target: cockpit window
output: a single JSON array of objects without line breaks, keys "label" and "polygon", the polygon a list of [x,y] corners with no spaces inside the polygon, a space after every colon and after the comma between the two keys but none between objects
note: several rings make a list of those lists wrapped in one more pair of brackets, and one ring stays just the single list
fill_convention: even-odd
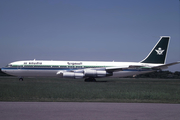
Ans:
[{"label": "cockpit window", "polygon": [[5,67],[12,67],[12,64],[9,64]]}]

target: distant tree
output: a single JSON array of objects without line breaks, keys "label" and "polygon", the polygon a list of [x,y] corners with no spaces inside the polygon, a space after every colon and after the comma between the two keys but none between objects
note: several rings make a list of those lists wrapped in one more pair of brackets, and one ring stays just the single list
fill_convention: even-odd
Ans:
[{"label": "distant tree", "polygon": [[180,76],[180,72],[178,71],[177,71],[173,73],[175,74],[174,75]]}]

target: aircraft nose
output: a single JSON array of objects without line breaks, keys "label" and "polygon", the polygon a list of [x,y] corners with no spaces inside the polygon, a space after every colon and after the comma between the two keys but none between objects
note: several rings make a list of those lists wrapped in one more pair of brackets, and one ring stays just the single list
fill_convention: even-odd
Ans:
[{"label": "aircraft nose", "polygon": [[2,68],[1,67],[0,71],[4,73],[6,72],[6,70]]}]

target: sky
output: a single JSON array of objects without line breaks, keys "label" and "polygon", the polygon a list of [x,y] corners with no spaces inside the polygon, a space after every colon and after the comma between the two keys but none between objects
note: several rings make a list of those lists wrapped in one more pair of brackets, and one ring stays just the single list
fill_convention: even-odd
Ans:
[{"label": "sky", "polygon": [[[160,36],[171,36],[171,39],[166,63],[180,61],[180,0],[136,0],[0,0],[0,67],[5,67],[8,63],[21,60],[49,60],[90,61],[106,61],[127,62],[138,62],[145,58],[160,38]],[[167,70],[174,71],[180,71],[180,64],[171,67]]]}]

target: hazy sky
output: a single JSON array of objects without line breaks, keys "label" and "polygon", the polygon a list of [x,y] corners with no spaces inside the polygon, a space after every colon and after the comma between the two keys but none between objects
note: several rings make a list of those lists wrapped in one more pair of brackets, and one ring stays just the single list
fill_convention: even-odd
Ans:
[{"label": "hazy sky", "polygon": [[[35,59],[40,60],[69,60],[112,61],[117,61],[138,62],[145,58],[154,46],[161,36],[171,36],[171,40],[166,63],[180,61],[180,0],[109,0],[0,0],[0,68],[11,62],[21,60],[31,60]],[[180,64],[169,68],[172,71],[180,71]]]}]

